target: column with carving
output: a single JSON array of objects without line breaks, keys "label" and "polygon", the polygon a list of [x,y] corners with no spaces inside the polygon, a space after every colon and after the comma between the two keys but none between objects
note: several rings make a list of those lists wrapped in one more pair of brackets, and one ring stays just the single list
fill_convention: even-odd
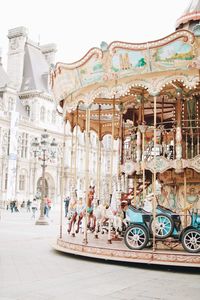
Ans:
[{"label": "column with carving", "polygon": [[181,126],[182,108],[182,101],[181,97],[182,95],[181,91],[178,90],[177,93],[176,113],[176,119],[177,123],[176,130],[176,138],[175,136],[176,142],[176,149],[175,147],[176,153],[176,161],[177,159],[176,172],[178,173],[182,172],[182,166],[181,162],[182,156],[182,130]]}]

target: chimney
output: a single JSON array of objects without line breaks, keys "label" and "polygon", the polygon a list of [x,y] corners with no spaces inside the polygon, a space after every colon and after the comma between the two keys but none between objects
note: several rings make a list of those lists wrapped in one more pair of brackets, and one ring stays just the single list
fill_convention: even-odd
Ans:
[{"label": "chimney", "polygon": [[16,28],[10,29],[8,32],[9,45],[8,56],[7,71],[8,75],[11,80],[11,85],[19,91],[20,91],[21,86],[23,77],[24,59],[25,51],[25,44],[27,40],[27,29],[24,27],[18,27]]},{"label": "chimney", "polygon": [[43,45],[40,46],[42,53],[43,53],[48,64],[50,66],[55,64],[55,54],[57,51],[57,49],[56,44],[52,43],[51,44],[47,44]]}]

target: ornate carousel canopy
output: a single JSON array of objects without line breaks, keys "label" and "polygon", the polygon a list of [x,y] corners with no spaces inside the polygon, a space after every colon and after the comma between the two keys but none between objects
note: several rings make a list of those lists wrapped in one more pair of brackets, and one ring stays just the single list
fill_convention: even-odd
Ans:
[{"label": "ornate carousel canopy", "polygon": [[116,139],[119,135],[119,125],[120,113],[125,114],[125,119],[132,120],[134,114],[134,122],[140,123],[140,107],[142,107],[143,113],[150,122],[153,117],[153,102],[154,96],[157,96],[157,112],[158,120],[166,121],[174,119],[174,108],[176,103],[177,95],[181,93],[183,99],[191,99],[200,93],[199,79],[200,57],[200,38],[194,36],[192,32],[185,30],[180,30],[162,39],[141,44],[114,41],[108,46],[104,41],[101,45],[101,49],[97,48],[93,48],[80,60],[71,64],[57,63],[55,69],[51,75],[51,80],[53,92],[56,100],[57,105],[63,109],[64,118],[70,121],[72,128],[77,124],[80,126],[81,130],[85,130],[85,111],[86,107],[90,107],[91,113],[91,121],[90,125],[92,129],[99,133],[101,138],[106,134],[111,132],[113,117],[115,125],[114,134]]}]

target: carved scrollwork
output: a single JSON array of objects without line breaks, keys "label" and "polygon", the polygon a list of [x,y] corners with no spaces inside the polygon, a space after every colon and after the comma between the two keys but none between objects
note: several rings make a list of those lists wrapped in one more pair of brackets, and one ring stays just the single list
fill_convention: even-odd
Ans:
[{"label": "carved scrollwork", "polygon": [[188,160],[188,167],[194,169],[195,171],[199,173],[200,171],[200,155],[198,155],[193,158]]},{"label": "carved scrollwork", "polygon": [[166,170],[174,167],[174,162],[167,159],[161,156],[156,156],[156,157],[152,159],[152,160],[145,163],[145,167],[152,172],[156,172],[161,173],[165,172]]}]

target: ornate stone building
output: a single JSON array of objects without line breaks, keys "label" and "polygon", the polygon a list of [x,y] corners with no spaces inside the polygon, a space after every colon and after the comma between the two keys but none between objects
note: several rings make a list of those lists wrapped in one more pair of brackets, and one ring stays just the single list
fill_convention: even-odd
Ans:
[{"label": "ornate stone building", "polygon": [[[37,191],[41,191],[41,178],[42,174],[41,161],[35,157],[31,147],[32,140],[36,137],[40,140],[41,135],[46,128],[51,141],[53,137],[58,142],[56,159],[52,160],[47,160],[47,164],[45,176],[46,182],[46,194],[56,202],[59,202],[61,191],[61,180],[64,180],[64,194],[70,194],[71,171],[72,149],[72,142],[70,125],[66,124],[65,148],[64,163],[64,178],[62,178],[62,165],[64,125],[63,120],[56,109],[49,85],[49,71],[54,62],[56,50],[56,44],[39,45],[28,38],[27,30],[24,26],[8,30],[9,47],[8,52],[7,73],[0,63],[0,171],[0,200],[8,200],[14,198],[20,201],[31,199],[36,195]],[[81,195],[84,190],[84,137],[78,128],[77,139],[77,153],[76,157],[77,165],[77,189]],[[109,164],[110,157],[109,150],[110,139],[107,136],[102,143],[102,166],[101,170],[105,185],[105,193],[108,188]],[[96,172],[96,135],[91,132],[90,163],[91,184],[95,184]],[[16,147],[13,153],[13,145]],[[15,125],[12,124],[16,118]]]}]

